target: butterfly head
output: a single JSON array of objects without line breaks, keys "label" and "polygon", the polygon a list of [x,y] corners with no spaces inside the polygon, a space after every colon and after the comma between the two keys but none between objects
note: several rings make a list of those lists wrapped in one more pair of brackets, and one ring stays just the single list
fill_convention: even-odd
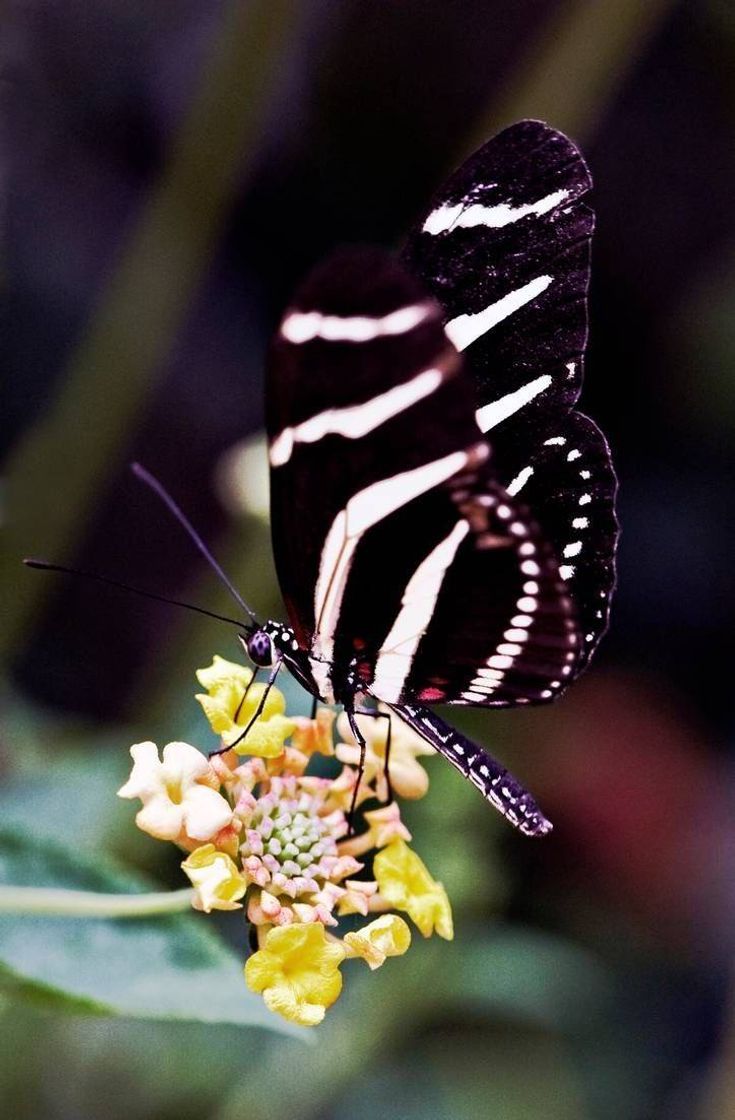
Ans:
[{"label": "butterfly head", "polygon": [[241,640],[249,658],[257,668],[267,668],[273,665],[277,655],[273,638],[265,627],[257,627],[246,635],[241,635]]},{"label": "butterfly head", "polygon": [[284,656],[293,655],[298,647],[293,631],[280,623],[269,621],[263,625],[259,625],[240,635],[240,639],[249,658],[257,668],[270,668]]}]

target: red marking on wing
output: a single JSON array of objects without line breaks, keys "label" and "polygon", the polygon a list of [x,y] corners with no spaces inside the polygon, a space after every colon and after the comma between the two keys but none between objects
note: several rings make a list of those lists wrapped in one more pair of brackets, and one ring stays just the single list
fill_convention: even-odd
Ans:
[{"label": "red marking on wing", "polygon": [[422,690],[419,694],[419,699],[423,701],[434,702],[438,702],[444,699],[447,693],[444,690],[437,688],[430,687]]}]

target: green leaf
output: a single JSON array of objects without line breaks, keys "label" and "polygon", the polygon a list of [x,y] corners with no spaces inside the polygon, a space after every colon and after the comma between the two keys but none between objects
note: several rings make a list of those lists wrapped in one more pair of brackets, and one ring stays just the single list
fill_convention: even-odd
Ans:
[{"label": "green leaf", "polygon": [[131,806],[115,797],[115,791],[125,780],[130,769],[129,757],[123,749],[115,755],[101,748],[97,753],[79,752],[55,759],[52,767],[46,766],[40,781],[38,774],[14,777],[0,789],[0,818],[5,833],[22,831],[44,841],[59,841],[76,850],[83,849],[90,854],[107,845],[110,835],[128,825],[132,817]]},{"label": "green leaf", "polygon": [[[256,1026],[303,1037],[303,1033],[274,1017],[245,985],[241,962],[205,925],[206,919],[193,915],[176,914],[144,919],[51,918],[35,916],[0,916],[0,968],[9,987],[26,995],[61,1001],[69,1009],[136,1018],[182,1020]],[[125,893],[145,891],[149,886],[141,876],[119,870],[106,860],[96,859],[51,844],[0,831],[0,884]]]},{"label": "green leaf", "polygon": [[[319,1030],[318,1045],[305,1059],[292,1043],[283,1041],[261,1059],[256,1080],[246,1070],[216,1116],[216,1120],[270,1120],[277,1099],[279,1120],[315,1120],[319,1117],[343,1115],[336,1106],[352,1102],[353,1113],[363,1119],[357,1100],[373,1101],[372,1115],[413,1118],[414,1109],[393,1085],[386,1088],[386,1103],[379,1098],[375,1078],[395,1060],[402,1073],[404,1086],[414,1084],[406,1067],[407,1051],[431,1024],[464,1024],[466,1032],[494,1031],[499,1041],[498,1061],[502,1061],[502,1039],[518,1038],[521,1056],[528,1037],[530,1054],[534,1038],[580,1038],[592,1033],[612,1012],[610,977],[593,955],[567,941],[520,926],[503,925],[475,932],[459,921],[455,940],[449,944],[435,937],[425,942],[417,933],[409,953],[369,975],[360,961],[345,962],[345,991]],[[423,1100],[423,1116],[461,1120],[466,1116],[506,1117],[501,1094],[492,1097],[492,1105],[461,1111],[456,1100],[448,1100],[445,1112],[435,1100],[433,1112]],[[524,1096],[522,1083],[518,1087],[519,1104],[509,1117],[540,1115],[531,1092]],[[423,1062],[424,1082],[440,1091],[441,1067],[434,1054]],[[577,1120],[577,1112],[549,1111],[553,1120]],[[358,1080],[364,1070],[371,1070],[369,1088]],[[549,1068],[554,1064],[546,1050],[538,1058]],[[455,1081],[462,1086],[468,1074],[464,1069]],[[493,1071],[492,1055],[480,1068]]]},{"label": "green leaf", "polygon": [[468,929],[462,931],[464,942],[460,951],[448,954],[442,978],[446,999],[460,1004],[463,1009],[503,1016],[518,1021],[533,1022],[546,1028],[567,1030],[583,1028],[600,1015],[611,999],[610,978],[601,962],[581,947],[544,933],[519,926],[499,925],[472,938]]}]

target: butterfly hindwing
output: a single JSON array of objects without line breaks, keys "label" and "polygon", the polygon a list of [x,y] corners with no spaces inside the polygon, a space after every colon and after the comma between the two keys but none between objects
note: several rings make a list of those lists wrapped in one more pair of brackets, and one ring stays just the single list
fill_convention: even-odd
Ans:
[{"label": "butterfly hindwing", "polygon": [[583,668],[607,627],[610,599],[615,583],[614,553],[618,530],[614,509],[617,485],[606,440],[593,421],[580,412],[573,411],[555,423],[551,422],[532,448],[520,446],[513,438],[497,432],[493,443],[503,482],[511,492],[533,511],[542,532],[557,558],[560,572],[574,601],[577,618],[582,635],[582,649],[578,669]]},{"label": "butterfly hindwing", "polygon": [[550,701],[574,674],[581,644],[570,599],[559,576],[555,558],[526,509],[492,479],[492,461],[462,472],[417,503],[419,519],[434,528],[431,549],[422,548],[418,563],[404,586],[399,610],[377,653],[370,692],[391,704],[415,701],[501,707]]}]

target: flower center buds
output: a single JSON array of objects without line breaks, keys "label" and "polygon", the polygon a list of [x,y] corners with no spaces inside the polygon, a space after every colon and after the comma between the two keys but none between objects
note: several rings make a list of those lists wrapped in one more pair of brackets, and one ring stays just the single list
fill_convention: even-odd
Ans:
[{"label": "flower center buds", "polygon": [[293,776],[271,778],[269,791],[254,800],[245,823],[245,839],[241,847],[243,869],[249,881],[275,894],[283,893],[294,899],[303,895],[316,893],[327,883],[351,874],[359,865],[353,858],[339,855],[337,844],[348,828],[344,813],[338,810],[327,813],[324,804],[330,782],[318,785],[316,792],[308,792],[302,788],[300,779]]}]

